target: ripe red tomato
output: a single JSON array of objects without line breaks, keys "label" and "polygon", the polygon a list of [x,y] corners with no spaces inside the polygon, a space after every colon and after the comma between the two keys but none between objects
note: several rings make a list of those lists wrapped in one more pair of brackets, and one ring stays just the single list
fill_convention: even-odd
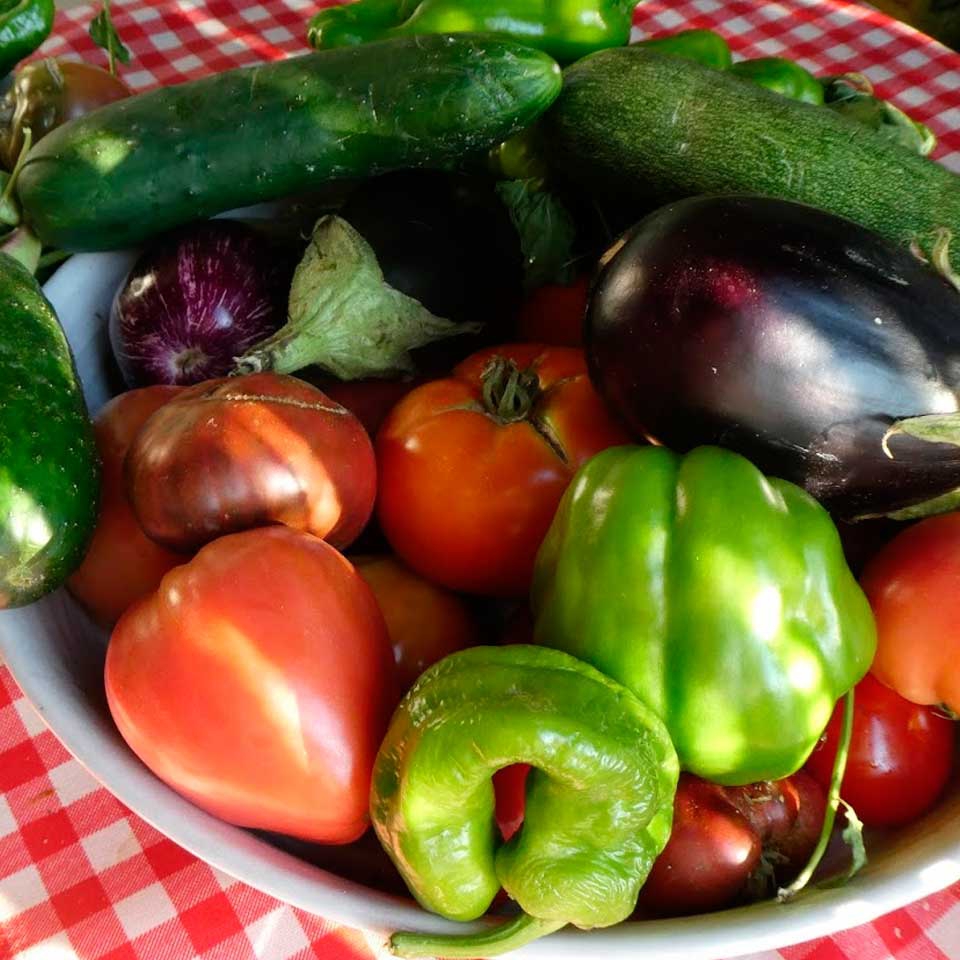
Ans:
[{"label": "ripe red tomato", "polygon": [[67,580],[67,588],[99,625],[110,628],[131,603],[155,589],[166,571],[187,560],[188,556],[167,550],[146,537],[139,525],[126,498],[123,479],[123,463],[127,450],[135,435],[152,413],[182,391],[177,386],[153,386],[120,394],[105,405],[94,420],[95,437],[102,463],[101,480],[101,500],[96,528],[82,564]]},{"label": "ripe red tomato", "polygon": [[127,743],[156,775],[205,810],[229,822],[331,844],[355,841],[367,828],[370,781],[375,757],[398,695],[387,629],[370,589],[347,560],[325,541],[280,525],[254,529],[215,540],[163,578],[158,590],[129,609],[114,628],[107,652],[105,682],[110,712]]},{"label": "ripe red tomato", "polygon": [[[954,750],[955,724],[932,708],[911,703],[869,674],[855,687],[853,730],[846,770],[841,786],[841,797],[851,805],[866,826],[888,827],[905,824],[927,811],[938,799],[951,773]],[[837,707],[820,741],[804,767],[826,788],[829,784],[839,736],[842,714],[842,702]]]},{"label": "ripe red tomato", "polygon": [[611,445],[629,442],[622,429],[613,422],[588,379],[582,350],[525,344],[492,348],[476,353],[455,368],[451,377],[427,383],[408,394],[391,412],[377,436],[378,516],[384,533],[396,553],[423,576],[453,589],[485,595],[521,596],[529,589],[535,557],[562,495],[577,468],[591,456]]},{"label": "ripe red tomato", "polygon": [[449,591],[422,578],[397,559],[390,556],[355,556],[350,558],[359,573],[371,588],[386,622],[393,650],[401,692],[406,692],[429,666],[455,651],[474,645],[479,641],[478,629],[463,600]]},{"label": "ripe red tomato", "polygon": [[878,646],[871,670],[882,682],[910,701],[920,704],[944,704],[955,712],[960,712],[960,672],[957,667],[960,651],[960,512],[926,519],[902,531],[877,554],[865,568],[861,582],[873,610],[877,626]]},{"label": "ripe red tomato", "polygon": [[537,288],[522,305],[518,320],[518,336],[522,341],[574,347],[582,347],[584,321],[588,297],[589,275],[583,274],[568,285],[550,284]]}]

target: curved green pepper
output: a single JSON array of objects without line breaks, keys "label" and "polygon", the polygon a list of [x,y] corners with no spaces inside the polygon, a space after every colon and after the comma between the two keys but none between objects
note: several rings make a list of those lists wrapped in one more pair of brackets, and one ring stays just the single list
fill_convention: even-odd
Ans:
[{"label": "curved green pepper", "polygon": [[6,74],[23,59],[35,51],[43,42],[51,32],[55,13],[54,0],[0,0],[0,78]]},{"label": "curved green pepper", "polygon": [[689,59],[708,67],[723,70],[728,69],[732,63],[732,54],[729,46],[724,38],[715,32],[705,29],[691,29],[671,34],[653,37],[638,42],[632,46],[651,49],[657,52]]},{"label": "curved green pepper", "polygon": [[[394,715],[374,766],[370,815],[377,834],[417,900],[427,909],[457,921],[480,918],[502,886],[524,911],[519,917],[482,934],[450,937],[400,933],[393,936],[390,949],[402,956],[485,957],[509,950],[569,923],[585,929],[622,922],[634,910],[639,889],[670,834],[678,767],[675,751],[661,722],[627,689],[565,653],[532,646],[476,647],[451,655],[429,669],[409,692]],[[531,763],[523,828],[509,842],[498,846],[491,778],[495,771],[517,762]]]},{"label": "curved green pepper", "polygon": [[773,57],[740,60],[730,67],[730,72],[774,92],[795,100],[821,106],[824,102],[823,87],[819,80],[797,63],[789,59]]},{"label": "curved green pepper", "polygon": [[562,63],[569,63],[597,50],[626,44],[630,37],[634,0],[419,0],[356,0],[350,4],[325,8],[312,18],[308,27],[308,42],[317,49],[361,43],[392,37],[439,33],[492,32],[506,35],[544,51]]},{"label": "curved green pepper", "polygon": [[626,447],[607,449],[583,465],[566,492],[537,559],[532,593],[536,642],[564,650],[588,662],[631,689],[659,715],[670,732],[683,769],[727,785],[782,778],[798,770],[816,743],[838,699],[867,672],[876,646],[875,626],[870,608],[846,563],[836,528],[825,510],[803,490],[782,480],[767,478],[742,456],[716,447],[701,447],[682,457],[662,447]]}]

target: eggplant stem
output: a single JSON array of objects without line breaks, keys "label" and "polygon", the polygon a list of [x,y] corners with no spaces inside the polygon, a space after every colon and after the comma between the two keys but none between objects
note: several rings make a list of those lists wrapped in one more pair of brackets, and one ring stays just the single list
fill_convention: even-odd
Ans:
[{"label": "eggplant stem", "polygon": [[825,853],[831,837],[840,800],[840,790],[847,763],[852,734],[854,707],[854,691],[852,687],[845,695],[841,732],[830,781],[824,818],[817,844],[805,867],[792,883],[777,891],[777,899],[780,903],[792,900],[809,882]]},{"label": "eggplant stem", "polygon": [[399,932],[392,935],[389,942],[389,949],[396,956],[406,958],[436,957],[445,960],[453,960],[495,957],[518,948],[565,926],[565,922],[539,919],[525,913],[490,930],[475,934],[459,935],[434,935],[409,932]]}]

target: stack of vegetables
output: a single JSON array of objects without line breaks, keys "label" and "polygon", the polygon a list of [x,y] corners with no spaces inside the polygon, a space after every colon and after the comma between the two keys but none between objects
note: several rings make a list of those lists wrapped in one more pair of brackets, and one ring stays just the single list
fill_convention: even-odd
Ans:
[{"label": "stack of vegetables", "polygon": [[[130,97],[113,82],[120,45],[105,11],[98,23],[112,66],[97,104],[71,96],[75,67],[50,61],[19,68],[8,94],[3,284],[0,593],[4,607],[32,603],[63,584],[110,636],[105,669],[107,700],[121,735],[154,773],[210,813],[288,844],[346,845],[441,916],[468,922],[493,912],[501,921],[461,936],[393,935],[399,956],[494,956],[568,924],[594,929],[637,917],[699,912],[772,896],[788,901],[809,883],[852,874],[864,861],[860,829],[902,825],[934,805],[951,772],[958,685],[951,667],[960,621],[953,583],[960,572],[960,294],[957,289],[960,180],[928,158],[935,138],[854,76],[815,78],[791,60],[737,60],[717,34],[691,30],[628,44],[632,4],[621,2],[364,0],[318,12],[308,27],[316,53]],[[33,273],[72,251],[143,248],[116,295],[108,327],[121,390],[90,422],[65,336]],[[275,204],[270,218],[206,218],[265,200]]]}]

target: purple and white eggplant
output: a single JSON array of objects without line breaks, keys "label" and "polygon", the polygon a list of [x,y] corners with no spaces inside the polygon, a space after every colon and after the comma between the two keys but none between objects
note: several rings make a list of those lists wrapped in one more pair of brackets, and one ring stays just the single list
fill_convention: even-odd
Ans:
[{"label": "purple and white eggplant", "polygon": [[113,300],[109,328],[112,349],[124,379],[130,387],[158,384],[187,385],[230,373],[235,358],[277,330],[285,320],[286,295],[292,270],[284,254],[260,233],[243,222],[219,219],[204,221],[162,239],[139,257]]}]

